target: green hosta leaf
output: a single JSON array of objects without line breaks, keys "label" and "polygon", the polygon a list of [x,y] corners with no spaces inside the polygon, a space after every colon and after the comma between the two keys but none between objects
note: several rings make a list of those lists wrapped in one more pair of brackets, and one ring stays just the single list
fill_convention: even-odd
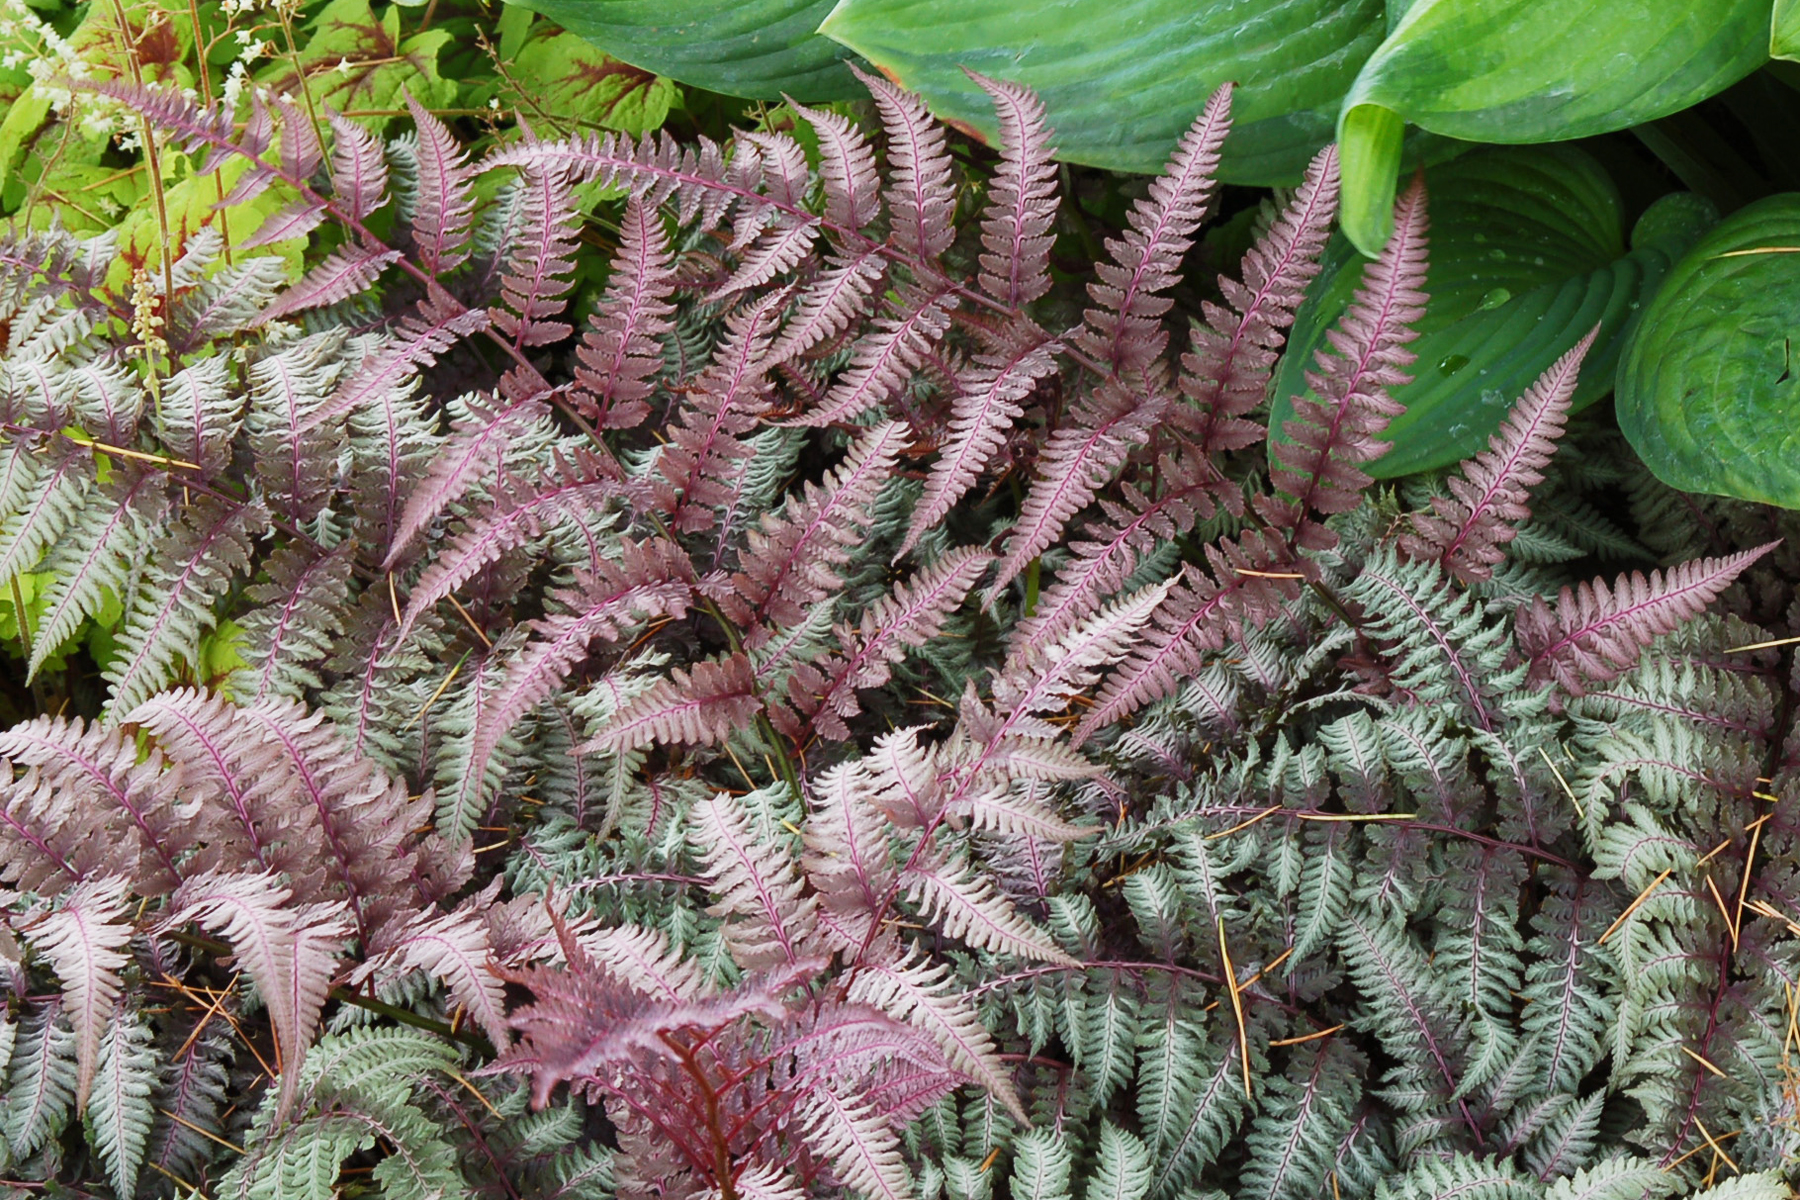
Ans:
[{"label": "green hosta leaf", "polygon": [[832,8],[832,0],[578,0],[523,0],[522,6],[543,14],[617,59],[678,81],[722,94],[760,99],[779,99],[784,93],[802,101],[854,98],[867,95],[842,63],[848,51],[814,32]]},{"label": "green hosta leaf", "polygon": [[1254,0],[1233,4],[1197,4],[1190,0],[1118,0],[1112,3],[1037,5],[1008,0],[842,0],[819,28],[924,97],[934,112],[993,137],[996,127],[991,105],[962,68],[1022,83],[1036,89],[1047,108],[1060,158],[1126,171],[1156,171],[1213,89],[1229,80],[1237,83],[1234,132],[1226,147],[1221,176],[1229,181],[1260,184],[1297,181],[1309,156],[1329,139],[1337,106],[1361,64],[1386,31],[1379,0]]},{"label": "green hosta leaf", "polygon": [[1793,311],[1800,302],[1800,195],[1783,193],[1739,210],[1705,236],[1672,270],[1626,347],[1617,380],[1617,411],[1621,429],[1657,477],[1674,487],[1800,508],[1800,379],[1794,371]]},{"label": "green hosta leaf", "polygon": [[1768,53],[1770,0],[1672,0],[1647,8],[1635,0],[1415,0],[1382,45],[1364,65],[1344,103],[1339,126],[1343,144],[1343,226],[1360,249],[1373,256],[1387,237],[1395,185],[1393,169],[1402,120],[1455,139],[1516,144],[1565,140],[1620,129],[1678,111],[1720,91],[1762,64]]},{"label": "green hosta leaf", "polygon": [[[1593,159],[1571,146],[1485,150],[1426,171],[1430,195],[1429,304],[1415,343],[1414,382],[1394,391],[1408,411],[1393,420],[1384,436],[1394,447],[1368,469],[1377,476],[1390,477],[1448,465],[1482,449],[1514,401],[1553,361],[1600,323],[1601,335],[1587,360],[1575,404],[1583,407],[1607,392],[1622,334],[1642,296],[1646,297],[1693,233],[1676,208],[1691,214],[1698,203],[1688,196],[1653,207],[1640,224],[1628,253],[1623,240],[1621,202],[1607,175]],[[1298,316],[1273,391],[1271,430],[1281,430],[1328,328],[1340,315],[1359,281],[1364,261],[1342,236],[1327,251],[1325,265]]]}]

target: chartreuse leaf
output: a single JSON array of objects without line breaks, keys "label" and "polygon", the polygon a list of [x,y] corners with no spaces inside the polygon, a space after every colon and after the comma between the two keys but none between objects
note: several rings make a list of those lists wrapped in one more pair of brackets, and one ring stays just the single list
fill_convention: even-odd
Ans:
[{"label": "chartreuse leaf", "polygon": [[1741,209],[1709,232],[1674,267],[1625,348],[1618,373],[1616,406],[1620,428],[1658,479],[1683,490],[1719,494],[1793,508],[1800,507],[1800,374],[1796,374],[1793,314],[1800,301],[1800,195],[1782,193]]},{"label": "chartreuse leaf", "polygon": [[1343,226],[1362,252],[1374,256],[1387,237],[1396,182],[1393,170],[1403,121],[1455,139],[1513,144],[1559,141],[1620,129],[1678,111],[1720,91],[1761,65],[1768,55],[1770,0],[1667,0],[1650,6],[1634,0],[1416,0],[1361,70],[1345,101],[1338,123],[1343,147]]},{"label": "chartreuse leaf", "polygon": [[404,92],[431,109],[453,104],[457,85],[440,74],[438,58],[454,35],[441,29],[402,36],[400,8],[388,5],[378,17],[367,0],[332,0],[311,19],[295,60],[279,59],[258,76],[258,82],[285,92],[297,92],[296,64],[316,105],[347,112],[389,114],[364,118],[371,126],[381,129],[405,109]]},{"label": "chartreuse leaf", "polygon": [[1800,59],[1800,0],[1776,0],[1772,21],[1769,53],[1776,58],[1790,60]]},{"label": "chartreuse leaf", "polygon": [[[1608,176],[1590,156],[1571,146],[1489,148],[1427,170],[1430,203],[1429,302],[1415,343],[1414,381],[1393,392],[1408,411],[1394,419],[1383,436],[1393,448],[1368,469],[1387,478],[1451,464],[1481,449],[1513,403],[1538,375],[1598,323],[1601,335],[1587,358],[1575,404],[1588,405],[1608,390],[1622,334],[1638,306],[1693,237],[1703,203],[1685,195],[1655,205],[1638,226],[1629,252],[1624,244],[1621,201]],[[1336,238],[1299,314],[1275,381],[1270,428],[1278,435],[1329,328],[1341,314],[1361,277],[1364,261],[1343,236]]]},{"label": "chartreuse leaf", "polygon": [[1242,0],[1233,4],[1170,0],[1117,0],[1105,3],[1022,4],[1015,0],[840,0],[819,31],[850,47],[925,99],[936,114],[994,137],[993,106],[962,68],[1024,84],[1036,90],[1047,109],[1059,158],[1128,171],[1155,172],[1216,87],[1235,81],[1235,124],[1219,174],[1228,181],[1259,184],[1296,182],[1311,154],[1330,139],[1337,107],[1358,68],[1386,31],[1380,0]]},{"label": "chartreuse leaf", "polygon": [[833,5],[830,0],[524,0],[521,6],[537,11],[619,60],[687,84],[728,95],[760,99],[779,99],[784,93],[804,102],[867,96],[842,62],[849,52],[815,32]]},{"label": "chartreuse leaf", "polygon": [[674,81],[612,58],[588,41],[571,33],[539,33],[524,44],[510,62],[502,93],[506,104],[536,125],[562,125],[582,129],[598,127],[639,135],[661,126],[679,92]]}]

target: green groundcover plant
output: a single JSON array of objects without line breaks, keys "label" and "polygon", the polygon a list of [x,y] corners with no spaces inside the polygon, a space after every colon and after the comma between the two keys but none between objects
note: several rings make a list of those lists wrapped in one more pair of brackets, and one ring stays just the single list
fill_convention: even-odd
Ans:
[{"label": "green groundcover plant", "polygon": [[[136,130],[154,238],[23,214],[0,246],[0,584],[16,717],[0,735],[1,1181],[22,1194],[255,1196],[1066,1197],[1783,1198],[1800,1142],[1795,624],[1800,551],[1782,511],[1680,493],[1655,480],[1602,419],[1571,412],[1596,330],[1518,391],[1492,441],[1447,474],[1375,482],[1428,299],[1432,197],[1421,179],[1399,193],[1388,239],[1305,354],[1304,385],[1270,435],[1269,392],[1337,214],[1337,150],[1236,223],[1242,259],[1198,297],[1187,283],[1232,122],[1232,91],[1216,93],[1086,272],[1064,269],[1054,135],[1030,90],[977,75],[996,112],[997,154],[970,158],[907,90],[866,74],[867,118],[794,104],[723,141],[522,122],[466,142],[409,83],[379,117],[273,84],[211,99],[186,83],[98,71],[53,76],[71,114],[93,109]],[[192,222],[171,221],[164,177],[192,187]]]}]

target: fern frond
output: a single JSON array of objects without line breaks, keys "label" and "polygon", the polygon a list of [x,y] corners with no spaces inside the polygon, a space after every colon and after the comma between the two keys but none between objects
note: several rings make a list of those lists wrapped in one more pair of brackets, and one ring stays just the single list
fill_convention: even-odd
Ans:
[{"label": "fern frond", "polygon": [[1019,85],[969,72],[971,78],[993,99],[999,124],[1001,161],[993,177],[981,227],[980,286],[990,296],[1009,309],[1018,309],[1043,295],[1049,288],[1047,261],[1053,237],[1049,232],[1057,211],[1056,172],[1044,107],[1033,93]]},{"label": "fern frond", "polygon": [[1581,363],[1598,333],[1597,327],[1548,369],[1522,396],[1492,438],[1488,449],[1463,463],[1458,474],[1446,482],[1452,496],[1432,498],[1432,513],[1412,514],[1413,532],[1402,537],[1399,544],[1409,557],[1439,561],[1452,576],[1465,582],[1490,578],[1493,566],[1504,558],[1500,547],[1515,537],[1514,523],[1529,517],[1528,489],[1540,482],[1565,426]]},{"label": "fern frond", "polygon": [[436,275],[453,269],[465,260],[473,220],[473,175],[464,150],[444,123],[407,93],[405,100],[414,121],[417,137],[418,178],[411,216],[411,231],[422,268]]},{"label": "fern frond", "polygon": [[885,194],[890,214],[891,237],[901,251],[918,260],[933,261],[953,242],[951,221],[956,199],[944,128],[932,119],[923,102],[915,95],[850,65],[872,95],[887,136],[886,148],[892,180]]},{"label": "fern frond", "polygon": [[268,518],[260,505],[197,499],[152,550],[152,562],[129,602],[117,636],[119,653],[103,674],[109,684],[109,710],[116,715],[129,711],[165,684],[178,661],[197,662],[200,636],[216,622],[215,601],[250,561],[250,539],[260,532]]},{"label": "fern frond", "polygon": [[490,307],[493,324],[519,348],[551,344],[572,334],[572,326],[553,319],[564,310],[572,283],[580,217],[571,179],[564,171],[526,169],[518,180],[516,201],[522,208],[522,220],[501,278],[501,291],[506,307]]},{"label": "fern frond", "polygon": [[1177,143],[1162,173],[1151,181],[1149,196],[1134,203],[1123,238],[1108,240],[1107,249],[1114,262],[1097,265],[1098,280],[1088,285],[1089,295],[1097,306],[1084,312],[1084,328],[1074,337],[1074,344],[1110,372],[1112,378],[1129,379],[1142,376],[1168,343],[1160,320],[1173,304],[1164,294],[1177,282],[1179,266],[1210,206],[1221,149],[1231,126],[1231,84],[1222,85],[1212,94],[1203,110]]},{"label": "fern frond", "polygon": [[722,598],[721,605],[727,616],[748,631],[744,643],[753,649],[769,638],[771,627],[787,627],[801,621],[807,608],[835,593],[843,584],[838,572],[852,557],[850,550],[867,532],[876,495],[888,481],[906,444],[905,426],[890,421],[868,431],[853,444],[842,463],[827,476],[822,486],[806,484],[780,515],[765,515],[760,529],[750,530],[740,570],[732,576],[733,593]]},{"label": "fern frond", "polygon": [[647,401],[655,389],[650,381],[661,365],[660,340],[672,333],[674,308],[668,301],[674,290],[674,274],[660,214],[633,198],[622,215],[619,248],[612,265],[606,293],[597,306],[578,347],[572,402],[602,428],[623,428],[637,424],[649,411]]},{"label": "fern frond", "polygon": [[978,948],[1061,965],[1075,965],[1075,960],[1047,940],[996,888],[991,877],[974,869],[966,858],[949,858],[930,853],[909,868],[903,880],[909,901],[920,908],[925,919],[940,927],[945,933]]},{"label": "fern frond", "polygon": [[1257,510],[1274,527],[1292,531],[1295,544],[1324,548],[1332,544],[1332,536],[1311,526],[1309,512],[1329,515],[1351,510],[1371,480],[1358,466],[1383,454],[1387,445],[1377,440],[1388,419],[1400,410],[1387,391],[1410,378],[1402,372],[1413,356],[1403,347],[1416,336],[1410,327],[1424,313],[1427,228],[1424,185],[1419,178],[1396,203],[1394,232],[1378,257],[1365,270],[1361,285],[1317,359],[1318,369],[1306,378],[1319,400],[1296,399],[1295,416],[1283,430],[1293,441],[1275,444],[1270,480],[1288,499],[1257,496]]},{"label": "fern frond", "polygon": [[48,657],[64,645],[86,618],[98,611],[107,594],[125,595],[131,572],[167,502],[162,473],[119,466],[112,481],[99,488],[99,502],[88,502],[51,548],[42,567],[52,578],[46,591],[44,612],[38,622],[26,678],[34,678]]},{"label": "fern frond", "polygon": [[1580,696],[1588,683],[1605,683],[1636,664],[1645,646],[1700,614],[1748,566],[1776,547],[1774,541],[1728,557],[1694,560],[1663,571],[1620,575],[1610,590],[1602,579],[1561,590],[1554,610],[1540,597],[1518,611],[1516,623],[1519,648],[1530,660],[1530,682],[1555,681],[1573,695]]},{"label": "fern frond", "polygon": [[120,971],[130,959],[123,951],[135,933],[130,923],[125,922],[127,881],[119,876],[85,880],[66,893],[58,907],[38,922],[27,941],[47,961],[62,983],[62,1004],[74,1031],[76,1062],[74,1102],[78,1112],[86,1109],[94,1080],[103,1032],[112,1020],[122,987]]},{"label": "fern frond", "polygon": [[264,324],[315,308],[336,304],[360,295],[370,289],[387,267],[400,259],[401,253],[395,250],[375,250],[357,242],[338,248],[262,311],[258,324]]},{"label": "fern frond", "polygon": [[694,806],[695,827],[690,837],[706,863],[716,896],[715,913],[738,918],[727,927],[727,939],[735,959],[748,971],[801,961],[807,941],[814,929],[816,900],[803,894],[801,878],[791,855],[785,848],[757,838],[744,806],[722,793]]},{"label": "fern frond", "polygon": [[93,1140],[118,1196],[133,1196],[155,1116],[152,1093],[157,1077],[158,1062],[149,1026],[136,1011],[122,1010],[111,1019],[103,1041],[87,1114],[93,1130]]},{"label": "fern frond", "polygon": [[591,742],[589,747],[617,753],[656,743],[719,744],[758,713],[760,706],[754,694],[754,670],[745,654],[735,653],[697,663],[687,671],[677,669],[623,706]]},{"label": "fern frond", "polygon": [[798,418],[799,425],[816,426],[853,421],[876,406],[885,404],[898,393],[947,331],[954,299],[946,289],[902,284],[888,302],[887,310],[853,345],[850,364],[815,408]]},{"label": "fern frond", "polygon": [[285,1114],[296,1100],[304,1057],[351,927],[343,918],[342,906],[290,906],[290,892],[271,875],[207,875],[188,880],[175,895],[175,906],[165,924],[175,926],[192,921],[223,936],[254,983],[268,1010],[283,1061],[278,1112]]},{"label": "fern frond", "polygon": [[1171,418],[1191,437],[1202,455],[1241,449],[1263,439],[1263,428],[1245,419],[1264,400],[1271,370],[1308,285],[1315,277],[1337,208],[1339,169],[1336,145],[1328,145],[1314,157],[1292,199],[1246,253],[1241,268],[1241,282],[1222,276],[1219,284],[1229,308],[1202,302],[1203,323],[1193,325],[1190,352],[1183,356],[1179,388],[1189,404],[1172,407]]},{"label": "fern frond", "polygon": [[1042,379],[1055,371],[1059,344],[1049,339],[1035,323],[1023,318],[1011,322],[993,338],[993,344],[975,356],[975,365],[958,376],[947,439],[941,447],[897,557],[906,553],[964,496],[1001,447],[1011,424],[1023,415],[1022,403]]}]

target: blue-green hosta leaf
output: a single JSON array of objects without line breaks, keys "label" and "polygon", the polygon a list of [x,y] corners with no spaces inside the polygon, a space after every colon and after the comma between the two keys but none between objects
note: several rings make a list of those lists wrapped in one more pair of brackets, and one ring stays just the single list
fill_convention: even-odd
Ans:
[{"label": "blue-green hosta leaf", "polygon": [[1342,218],[1347,233],[1366,254],[1378,252],[1390,226],[1399,142],[1403,121],[1455,139],[1512,144],[1567,140],[1617,130],[1678,111],[1724,89],[1766,61],[1769,43],[1770,0],[1665,0],[1649,7],[1636,0],[1415,0],[1377,51],[1366,61],[1344,103],[1338,128],[1344,152]]},{"label": "blue-green hosta leaf", "polygon": [[991,104],[963,68],[1020,83],[1036,90],[1046,107],[1060,158],[1109,168],[1148,172],[1159,171],[1172,147],[1219,84],[1236,82],[1235,125],[1219,174],[1228,181],[1260,184],[1297,182],[1311,154],[1329,139],[1340,99],[1386,29],[1380,0],[1243,0],[1232,4],[1169,0],[1026,4],[1011,0],[840,0],[819,31],[856,51],[906,87],[921,94],[935,113],[992,137],[997,129]]},{"label": "blue-green hosta leaf", "polygon": [[[1427,170],[1430,212],[1428,306],[1414,343],[1413,382],[1393,392],[1408,411],[1392,420],[1384,436],[1394,447],[1368,469],[1383,478],[1449,465],[1480,450],[1523,390],[1598,323],[1601,334],[1585,363],[1574,403],[1582,408],[1607,392],[1621,339],[1640,302],[1653,290],[1694,225],[1677,220],[1668,208],[1693,209],[1692,198],[1664,201],[1641,221],[1628,251],[1623,237],[1621,200],[1607,175],[1592,158],[1571,146],[1488,149]],[[1281,431],[1327,329],[1341,315],[1359,281],[1364,260],[1341,235],[1328,247],[1325,264],[1297,318],[1272,392],[1271,430]]]},{"label": "blue-green hosta leaf", "polygon": [[523,7],[539,12],[621,61],[691,85],[728,95],[759,99],[779,99],[785,94],[805,102],[867,96],[843,63],[849,51],[815,32],[832,7],[831,0],[520,0]]},{"label": "blue-green hosta leaf", "polygon": [[1800,508],[1800,378],[1794,371],[1793,311],[1800,302],[1800,195],[1783,193],[1738,210],[1704,237],[1673,268],[1626,346],[1617,379],[1617,411],[1621,429],[1655,475],[1672,487]]}]

